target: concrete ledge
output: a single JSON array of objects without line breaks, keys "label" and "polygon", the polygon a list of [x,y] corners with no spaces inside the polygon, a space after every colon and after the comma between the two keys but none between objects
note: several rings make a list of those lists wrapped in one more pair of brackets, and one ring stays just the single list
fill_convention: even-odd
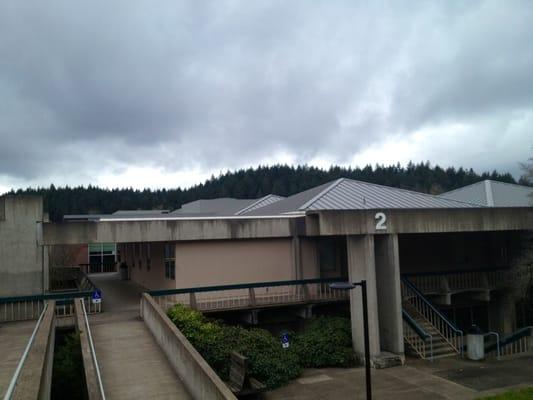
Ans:
[{"label": "concrete ledge", "polygon": [[55,301],[49,301],[48,306],[39,328],[36,333],[34,340],[17,381],[13,394],[12,399],[25,400],[46,399],[50,399],[55,335]]},{"label": "concrete ledge", "polygon": [[155,302],[149,294],[143,293],[141,300],[141,316],[157,342],[168,359],[177,374],[181,379],[192,397],[199,400],[216,399],[237,400],[231,391],[172,322],[165,313]]},{"label": "concrete ledge", "polygon": [[86,327],[82,305],[83,298],[74,300],[75,310],[75,323],[76,331],[80,337],[80,343],[82,354],[85,376],[85,381],[89,400],[101,400],[102,398],[99,388],[96,367],[91,352],[88,333]]}]

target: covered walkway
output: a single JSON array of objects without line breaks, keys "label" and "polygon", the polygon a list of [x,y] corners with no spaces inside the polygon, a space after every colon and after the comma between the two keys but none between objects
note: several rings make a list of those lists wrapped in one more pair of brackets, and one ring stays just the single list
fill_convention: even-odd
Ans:
[{"label": "covered walkway", "polygon": [[97,357],[102,377],[106,398],[110,400],[135,399],[191,399],[185,388],[139,315],[140,296],[143,288],[130,281],[120,281],[118,273],[91,274],[91,279],[102,292],[103,306],[103,313],[91,315],[89,319]]}]

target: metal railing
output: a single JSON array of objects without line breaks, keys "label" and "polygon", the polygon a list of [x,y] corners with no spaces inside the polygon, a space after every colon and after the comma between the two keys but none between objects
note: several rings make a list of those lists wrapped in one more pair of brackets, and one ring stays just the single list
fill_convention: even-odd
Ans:
[{"label": "metal railing", "polygon": [[484,334],[484,338],[488,337],[489,336],[495,336],[496,338],[496,342],[497,358],[499,361],[501,357],[500,342],[500,338],[498,333],[496,332],[491,331]]},{"label": "metal railing", "polygon": [[329,285],[334,282],[343,281],[343,278],[329,278],[325,279],[314,279],[268,282],[215,286],[179,289],[159,290],[148,292],[164,310],[176,304],[182,304],[204,312],[251,308],[258,308],[279,305],[302,303],[341,301],[347,300],[349,296],[348,292],[331,289]]},{"label": "metal railing", "polygon": [[529,326],[520,329],[508,336],[486,347],[485,350],[488,357],[494,356],[495,350],[499,347],[500,356],[508,356],[528,352],[533,350],[533,326]]},{"label": "metal railing", "polygon": [[528,279],[533,275],[533,267],[528,268],[516,269],[483,269],[456,271],[445,271],[425,273],[420,273],[404,274],[403,276],[407,278],[417,287],[420,292],[427,294],[443,294],[451,292],[462,292],[472,290],[488,290],[501,289],[511,286],[513,281]]},{"label": "metal railing", "polygon": [[55,267],[51,268],[50,272],[51,292],[70,291],[76,290],[81,291],[91,291],[97,288],[80,266],[68,266],[66,267]]},{"label": "metal railing", "polygon": [[35,337],[40,327],[42,321],[45,315],[48,308],[48,304],[44,304],[42,311],[37,321],[31,336],[20,359],[16,369],[4,397],[4,400],[9,400],[11,399],[19,377],[32,345],[35,339]]},{"label": "metal railing", "polygon": [[410,281],[403,277],[401,280],[401,284],[402,298],[404,303],[409,305],[435,328],[439,333],[450,345],[458,354],[463,354],[464,342],[464,335],[463,331],[455,327],[452,322],[447,319],[433,304],[426,299],[423,295]]},{"label": "metal railing", "polygon": [[[433,362],[433,336],[426,331],[404,310],[402,310],[403,324],[403,333],[405,342],[423,359],[429,359]],[[428,346],[428,341],[429,343],[429,349]]]},{"label": "metal railing", "polygon": [[101,313],[101,303],[93,304],[91,301],[92,291],[71,291],[67,292],[55,293],[37,295],[6,297],[0,298],[0,322],[10,322],[37,319],[41,313],[47,300],[56,300],[55,312],[58,317],[69,316],[74,314],[73,298],[83,298],[88,307],[89,313]]},{"label": "metal railing", "polygon": [[89,342],[91,355],[95,369],[97,378],[100,395],[102,400],[106,399],[102,381],[100,370],[96,355],[91,331],[87,315],[87,313],[84,301],[81,301],[83,313],[84,321]]}]

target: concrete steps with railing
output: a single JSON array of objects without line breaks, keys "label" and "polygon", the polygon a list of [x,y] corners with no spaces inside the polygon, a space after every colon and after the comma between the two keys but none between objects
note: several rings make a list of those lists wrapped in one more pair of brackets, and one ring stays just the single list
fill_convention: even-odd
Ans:
[{"label": "concrete steps with railing", "polygon": [[[427,359],[431,359],[455,356],[459,353],[462,345],[457,343],[457,337],[453,337],[459,332],[462,335],[457,329],[452,327],[451,323],[447,321],[443,315],[409,282],[402,282],[403,305],[403,309],[411,321],[411,324],[416,324],[419,332],[427,337],[424,340],[425,345],[422,353],[421,349],[411,348],[412,352],[416,355]],[[417,335],[414,329],[404,330],[404,339],[408,348],[413,347],[411,344],[422,343],[413,339],[415,338],[406,335]],[[429,353],[427,347],[428,336],[431,343]],[[440,331],[439,326],[444,327],[445,331]],[[430,321],[436,321],[435,324]],[[453,332],[452,336],[449,335]]]},{"label": "concrete steps with railing", "polygon": [[439,358],[455,356],[458,354],[455,350],[433,325],[426,320],[408,305],[403,309],[407,308],[409,310],[408,312],[411,316],[426,332],[432,336],[433,344],[432,342],[433,350],[433,358]]}]

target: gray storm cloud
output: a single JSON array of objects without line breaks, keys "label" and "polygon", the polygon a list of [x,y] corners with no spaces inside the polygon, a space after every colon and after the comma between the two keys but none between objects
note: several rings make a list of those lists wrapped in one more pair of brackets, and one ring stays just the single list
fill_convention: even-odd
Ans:
[{"label": "gray storm cloud", "polygon": [[[342,164],[367,147],[394,135],[408,138],[412,133],[433,126],[467,124],[487,142],[495,141],[517,120],[523,121],[516,148],[530,148],[533,141],[533,73],[533,3],[525,1],[438,2],[380,3],[380,6],[353,2],[260,2],[239,1],[189,2],[29,2],[4,1],[0,5],[0,176],[23,180],[46,182],[46,178],[67,170],[72,182],[87,183],[86,179],[118,164],[160,166],[172,172],[193,164],[214,170],[252,164],[279,151],[294,154],[298,162],[323,157]],[[494,146],[493,153],[476,158],[477,168],[516,168],[507,161],[493,162],[504,149]],[[453,163],[470,166],[467,145],[463,154],[456,154]],[[427,158],[436,154],[428,149]]]}]

